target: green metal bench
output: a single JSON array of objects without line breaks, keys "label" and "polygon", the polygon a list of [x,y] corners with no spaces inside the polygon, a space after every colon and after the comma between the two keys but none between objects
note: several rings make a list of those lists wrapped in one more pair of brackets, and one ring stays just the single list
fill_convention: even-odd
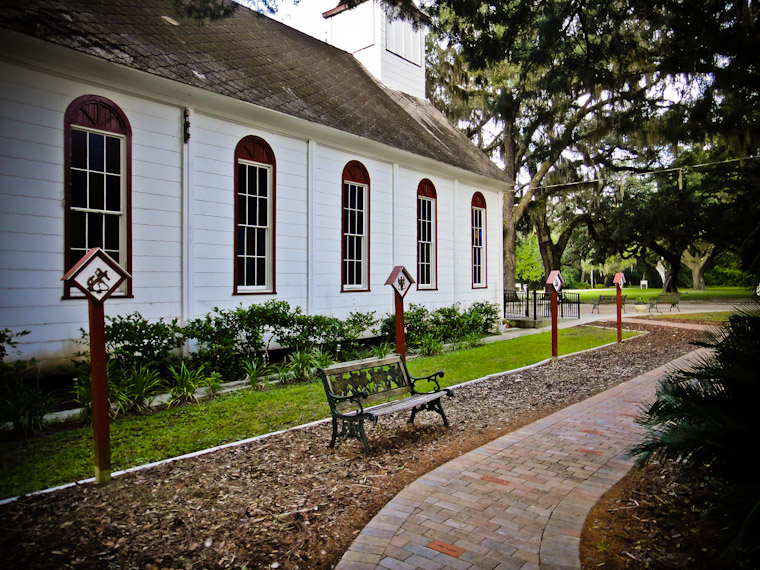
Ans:
[{"label": "green metal bench", "polygon": [[[452,396],[451,390],[440,387],[438,379],[443,377],[443,372],[437,372],[427,377],[417,378],[409,375],[404,359],[398,354],[389,357],[368,359],[336,364],[327,368],[318,368],[318,374],[323,383],[332,416],[332,437],[329,447],[334,447],[338,439],[344,437],[354,437],[363,443],[365,453],[369,455],[369,448],[364,429],[365,419],[377,423],[378,417],[405,410],[411,410],[409,424],[413,422],[417,413],[424,410],[436,412],[442,417],[445,426],[449,425],[441,403],[441,396],[446,395]],[[416,386],[424,382],[432,384],[432,391],[417,390]],[[370,407],[366,405],[391,399]]]},{"label": "green metal bench", "polygon": [[[598,300],[592,300],[592,314],[596,308],[597,313],[599,313],[599,304],[616,304],[616,295],[599,295]],[[625,302],[627,295],[621,295],[621,305],[624,313],[625,311]]]},{"label": "green metal bench", "polygon": [[654,300],[650,300],[649,307],[649,312],[654,307],[658,313],[659,312],[658,305],[663,304],[670,304],[669,312],[670,310],[671,312],[673,307],[677,308],[680,313],[679,303],[681,295],[680,293],[666,293],[658,295]]}]

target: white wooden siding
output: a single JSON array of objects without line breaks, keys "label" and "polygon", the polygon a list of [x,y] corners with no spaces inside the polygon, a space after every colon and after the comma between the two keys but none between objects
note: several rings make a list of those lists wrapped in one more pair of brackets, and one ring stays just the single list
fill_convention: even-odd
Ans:
[{"label": "white wooden siding", "polygon": [[53,361],[68,357],[75,349],[80,327],[87,327],[87,306],[84,300],[61,300],[64,263],[63,208],[63,119],[66,108],[78,96],[88,94],[103,96],[115,102],[126,114],[133,130],[132,229],[134,299],[112,298],[106,305],[107,314],[126,314],[137,310],[150,319],[178,314],[181,288],[179,269],[181,234],[179,223],[180,202],[179,109],[102,88],[51,76],[6,63],[0,63],[0,290],[0,327],[15,331],[30,330],[30,335],[21,338],[22,357]]},{"label": "white wooden siding", "polygon": [[[184,293],[190,300],[188,318],[202,316],[214,307],[229,308],[276,299],[319,313],[345,318],[353,311],[376,311],[379,316],[393,310],[393,292],[384,283],[393,266],[401,264],[416,276],[416,189],[423,178],[431,179],[437,191],[437,291],[411,291],[405,300],[433,308],[482,300],[501,301],[501,219],[499,194],[491,189],[477,188],[427,170],[395,163],[381,156],[357,155],[326,140],[312,141],[314,188],[309,189],[308,141],[296,135],[246,124],[245,116],[231,122],[194,108],[191,117],[191,142],[182,147],[182,107],[160,102],[161,94],[148,98],[127,94],[131,86],[123,85],[120,92],[0,62],[0,328],[32,331],[21,339],[22,357],[65,361],[78,347],[79,329],[88,325],[86,300],[62,300],[63,251],[63,115],[70,102],[82,94],[106,96],[122,108],[132,127],[132,263],[134,298],[111,298],[106,304],[107,315],[124,315],[137,311],[149,319],[181,317]],[[272,147],[276,162],[276,295],[233,295],[234,241],[234,149],[246,135],[260,136]],[[341,175],[347,162],[358,159],[368,170],[370,178],[370,291],[341,293]],[[481,191],[487,199],[487,289],[471,289],[470,202],[475,191]],[[183,245],[189,250],[190,282],[183,285]],[[183,209],[182,183],[187,184],[189,216]],[[183,154],[191,169],[187,180],[183,180]],[[310,210],[314,225],[308,227]]]}]

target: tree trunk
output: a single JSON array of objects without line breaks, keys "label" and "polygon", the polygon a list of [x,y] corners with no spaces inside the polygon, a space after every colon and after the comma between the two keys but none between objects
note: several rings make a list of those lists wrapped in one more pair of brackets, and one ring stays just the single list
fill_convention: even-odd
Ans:
[{"label": "tree trunk", "polygon": [[709,244],[709,245],[700,247],[698,246],[692,246],[682,253],[682,262],[692,270],[693,288],[696,290],[705,290],[704,272],[712,261],[716,251],[715,245]]},{"label": "tree trunk", "polygon": [[503,197],[503,253],[504,257],[503,268],[504,290],[516,290],[516,228],[517,222],[514,218],[514,203],[516,188],[516,174],[514,141],[511,135],[512,125],[506,124],[504,130],[504,153],[505,171],[508,186]]}]

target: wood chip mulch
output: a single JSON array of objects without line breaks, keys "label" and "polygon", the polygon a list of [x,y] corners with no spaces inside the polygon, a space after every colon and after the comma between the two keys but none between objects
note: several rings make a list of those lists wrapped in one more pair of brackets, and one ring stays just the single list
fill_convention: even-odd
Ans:
[{"label": "wood chip mulch", "polygon": [[436,414],[420,414],[414,426],[406,425],[406,416],[384,417],[367,431],[372,453],[365,459],[358,442],[350,441],[333,450],[327,448],[329,423],[295,430],[239,446],[126,474],[103,486],[88,484],[28,497],[0,507],[0,569],[201,569],[244,568],[321,569],[333,567],[364,525],[404,486],[441,464],[517,428],[659,366],[694,349],[689,343],[702,333],[641,323],[626,327],[650,332],[631,340],[456,389],[454,398],[443,401],[451,426],[445,429]]}]

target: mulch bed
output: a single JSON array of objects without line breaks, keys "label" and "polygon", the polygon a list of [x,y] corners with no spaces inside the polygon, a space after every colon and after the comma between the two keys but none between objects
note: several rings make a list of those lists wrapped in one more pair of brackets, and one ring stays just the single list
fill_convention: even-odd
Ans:
[{"label": "mulch bed", "polygon": [[334,450],[328,449],[329,423],[295,430],[239,446],[126,474],[103,486],[88,484],[28,497],[0,507],[0,568],[85,568],[100,569],[261,568],[316,569],[333,567],[364,525],[404,486],[441,464],[517,428],[659,366],[694,349],[689,342],[702,336],[700,332],[655,326],[644,322],[625,327],[649,331],[649,335],[456,389],[454,398],[443,401],[451,426],[444,429],[437,414],[419,414],[416,425],[407,426],[405,416],[385,417],[367,432],[372,453],[365,459],[358,442],[350,441]]},{"label": "mulch bed", "polygon": [[715,491],[703,474],[671,464],[653,464],[639,471],[634,470],[603,496],[589,514],[584,527],[581,545],[581,559],[584,568],[603,568],[607,570],[624,570],[644,568],[682,570],[734,570],[740,567],[735,560],[722,559],[717,548],[721,543],[717,528],[703,515],[715,497]]}]

